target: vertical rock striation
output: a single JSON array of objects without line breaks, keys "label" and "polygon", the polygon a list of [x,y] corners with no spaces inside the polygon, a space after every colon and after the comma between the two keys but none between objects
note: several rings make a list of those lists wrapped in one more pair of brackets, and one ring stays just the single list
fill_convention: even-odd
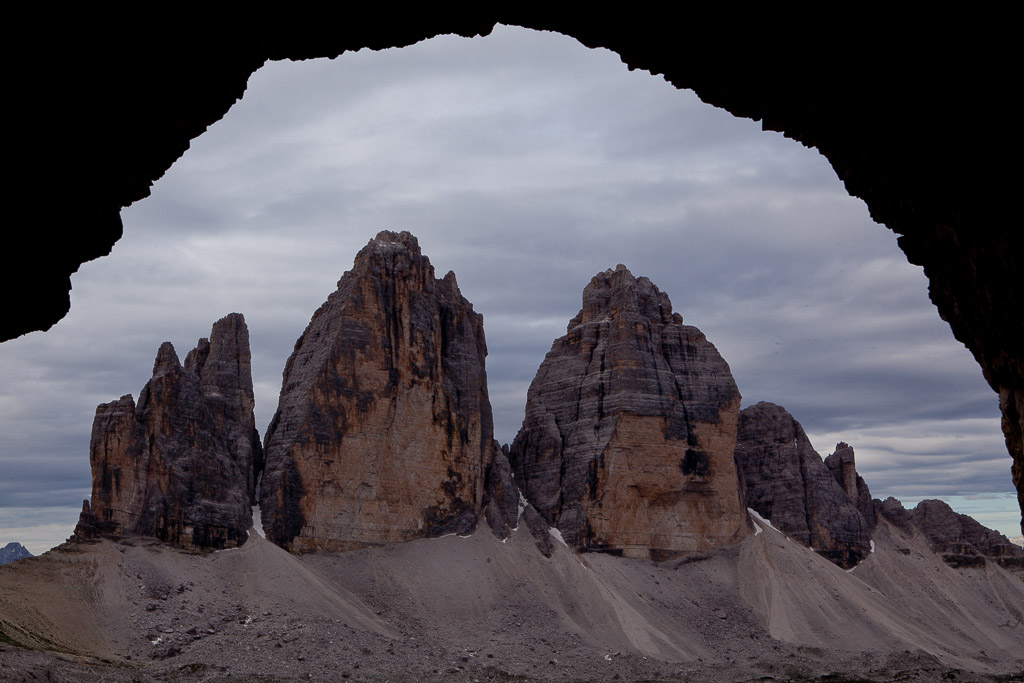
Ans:
[{"label": "vertical rock striation", "polygon": [[861,495],[871,496],[855,469],[852,448],[840,443],[829,467],[814,450],[801,425],[782,407],[771,403],[761,402],[740,411],[735,460],[742,471],[747,505],[778,528],[844,568],[853,567],[870,552],[872,524],[859,510]]},{"label": "vertical rock striation", "polygon": [[255,474],[262,457],[253,414],[253,394],[248,333],[242,314],[232,314],[215,323],[209,340],[203,338],[182,365],[169,341],[160,346],[151,378],[141,392],[137,406],[131,394],[97,408],[90,446],[93,487],[91,502],[86,501],[74,536],[79,539],[138,535],[156,538],[181,547],[201,549],[231,547],[244,543],[251,519]]},{"label": "vertical rock striation", "polygon": [[263,525],[270,540],[292,551],[344,550],[472,530],[483,505],[485,476],[494,456],[492,415],[487,392],[482,318],[461,295],[453,272],[438,280],[413,235],[384,231],[367,244],[298,340],[285,368],[279,406],[265,437],[266,466],[260,498]]},{"label": "vertical rock striation", "polygon": [[197,347],[187,354],[183,367],[199,377],[204,406],[209,410],[218,431],[226,438],[229,450],[237,461],[243,464],[242,470],[246,478],[245,485],[252,506],[256,503],[256,478],[263,468],[262,444],[255,425],[254,410],[255,405],[248,329],[242,314],[232,314],[215,322],[209,339],[200,339]]},{"label": "vertical rock striation", "polygon": [[555,340],[530,387],[523,426],[512,445],[510,455],[518,484],[527,498],[548,523],[557,528],[571,547],[657,559],[734,542],[749,533],[733,455],[740,396],[727,364],[697,328],[683,325],[681,315],[672,312],[671,301],[646,278],[635,278],[623,265],[596,275],[584,290],[582,310],[569,322],[566,335]]}]

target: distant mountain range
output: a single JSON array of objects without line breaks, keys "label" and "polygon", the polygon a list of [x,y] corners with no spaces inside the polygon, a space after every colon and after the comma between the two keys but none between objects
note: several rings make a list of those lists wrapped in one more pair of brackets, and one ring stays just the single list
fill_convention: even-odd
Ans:
[{"label": "distant mountain range", "polygon": [[439,279],[413,234],[384,231],[368,242],[302,334],[285,368],[280,403],[261,446],[256,426],[248,328],[241,313],[228,314],[181,362],[169,341],[160,346],[152,376],[135,401],[131,395],[98,407],[92,435],[93,496],[85,502],[75,540],[150,538],[193,551],[243,546],[258,505],[267,539],[290,552],[345,551],[450,534],[468,535],[482,519],[504,541],[524,513],[544,555],[550,555],[551,529],[571,548],[660,561],[736,544],[754,531],[747,508],[842,568],[851,569],[869,556],[880,514],[902,530],[916,529],[953,566],[983,566],[987,560],[1016,571],[1024,567],[1022,548],[935,500],[910,513],[896,501],[875,501],[856,467],[853,448],[842,441],[824,462],[795,418],[779,405],[762,402],[740,411],[740,393],[726,362],[700,329],[685,324],[666,293],[621,265],[595,275],[582,294],[582,308],[555,342],[530,386],[522,429],[508,447],[496,443],[486,380],[483,318],[461,294],[453,272]]},{"label": "distant mountain range", "polygon": [[32,555],[24,546],[17,542],[12,542],[0,549],[0,565],[7,564],[28,557],[32,557]]},{"label": "distant mountain range", "polygon": [[[929,681],[955,675],[1015,675],[1024,668],[1019,632],[1024,605],[1024,549],[939,500],[925,500],[909,511],[896,499],[874,500],[845,441],[823,460],[794,416],[777,404],[761,402],[744,409],[728,364],[700,329],[683,323],[666,293],[621,265],[596,274],[582,292],[582,307],[550,349],[529,388],[522,429],[508,446],[495,442],[486,378],[483,318],[462,295],[453,272],[439,279],[413,234],[384,231],[368,242],[299,338],[285,367],[278,408],[261,445],[256,428],[248,328],[241,313],[227,315],[180,361],[171,343],[163,343],[143,391],[97,407],[90,446],[93,488],[71,540],[40,559],[0,571],[0,665],[6,677],[129,680],[141,676],[179,681],[182,673],[282,680],[349,678],[355,668],[390,680],[751,680],[769,673],[816,681],[823,670],[890,681],[920,670]],[[94,659],[71,662],[66,652]]]}]

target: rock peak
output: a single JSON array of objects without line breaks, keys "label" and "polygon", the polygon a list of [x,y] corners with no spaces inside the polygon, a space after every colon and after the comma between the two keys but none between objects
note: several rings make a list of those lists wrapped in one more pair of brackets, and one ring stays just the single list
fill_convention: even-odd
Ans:
[{"label": "rock peak", "polygon": [[865,480],[857,473],[854,449],[848,444],[842,441],[837,443],[835,451],[824,460],[825,464],[832,473],[836,481],[854,503],[864,518],[872,529],[876,526],[877,520],[871,495]]},{"label": "rock peak", "polygon": [[[352,270],[346,272],[338,282],[338,289],[342,289],[347,278],[371,277],[383,281],[396,279],[407,279],[416,283],[416,287],[426,292],[432,291],[435,285],[434,269],[427,257],[423,256],[417,238],[408,232],[381,231],[360,250],[355,258]],[[331,297],[336,297],[339,292],[335,292]]]},{"label": "rock peak", "polygon": [[358,252],[353,269],[342,276],[337,289],[316,312],[287,362],[279,405],[266,436],[266,471],[261,487],[262,520],[269,539],[291,551],[346,550],[472,529],[482,508],[486,471],[494,457],[493,428],[484,364],[486,354],[482,318],[459,292],[453,273],[435,280],[434,271],[412,234],[383,231]]},{"label": "rock peak", "polygon": [[22,559],[32,557],[32,554],[21,544],[17,542],[11,542],[0,548],[0,565],[7,564]]},{"label": "rock peak", "polygon": [[262,456],[255,426],[248,332],[241,314],[232,314],[214,324],[209,340],[204,337],[188,355],[183,369],[171,344],[165,341],[158,351],[152,378],[143,386],[137,406],[130,395],[97,408],[89,449],[93,480],[91,504],[86,500],[74,538],[81,540],[103,537],[115,539],[135,535],[154,537],[183,548],[223,548],[243,544],[251,521],[255,476]]},{"label": "rock peak", "polygon": [[582,310],[568,324],[566,335],[555,340],[529,389],[524,424],[512,445],[509,457],[524,495],[548,523],[558,528],[569,546],[658,559],[732,543],[747,534],[746,512],[741,500],[733,453],[740,396],[727,364],[697,328],[683,325],[681,316],[672,313],[669,297],[644,277],[637,278],[622,264],[595,275],[584,290]]},{"label": "rock peak", "polygon": [[164,341],[160,346],[154,363],[153,372],[154,377],[160,376],[170,371],[181,369],[181,365],[173,344],[168,341]]},{"label": "rock peak", "polygon": [[357,263],[373,254],[386,255],[403,252],[407,252],[414,257],[421,257],[422,255],[418,239],[408,231],[397,232],[385,230],[380,232],[360,251],[355,259]]},{"label": "rock peak", "polygon": [[652,322],[660,324],[679,324],[683,322],[682,316],[672,311],[672,305],[667,293],[662,292],[646,277],[635,277],[625,265],[619,263],[615,269],[608,269],[594,276],[583,292],[583,305],[579,314],[570,321],[567,330],[582,324],[616,320],[620,315],[638,314]]},{"label": "rock peak", "polygon": [[242,336],[246,338],[246,345],[248,342],[248,330],[244,315],[236,312],[228,314],[214,323],[211,330],[210,341],[214,346],[222,345],[237,346]]}]

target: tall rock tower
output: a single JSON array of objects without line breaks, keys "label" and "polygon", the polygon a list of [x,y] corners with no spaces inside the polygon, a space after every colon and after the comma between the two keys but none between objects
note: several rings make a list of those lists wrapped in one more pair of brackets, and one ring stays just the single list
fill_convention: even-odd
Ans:
[{"label": "tall rock tower", "polygon": [[523,494],[572,547],[659,559],[736,542],[749,532],[733,455],[740,395],[727,364],[698,328],[682,324],[668,297],[646,278],[636,278],[623,265],[596,275],[583,292],[583,309],[569,322],[566,335],[555,340],[530,387],[524,423],[511,448],[510,458]]},{"label": "tall rock tower", "polygon": [[873,502],[870,491],[864,479],[857,473],[854,449],[850,445],[844,442],[838,442],[834,452],[825,458],[824,462],[839,484],[855,504],[857,508],[871,529],[875,527],[877,522]]},{"label": "tall rock tower", "polygon": [[131,394],[97,408],[90,445],[93,486],[91,502],[86,500],[75,535],[79,539],[139,535],[157,538],[180,547],[200,549],[232,547],[244,543],[251,520],[255,475],[263,459],[253,413],[254,402],[248,332],[243,315],[233,313],[215,323],[209,339],[201,339],[182,366],[171,343],[165,342],[158,351],[151,380],[143,387],[137,406]]},{"label": "tall rock tower", "polygon": [[317,550],[339,551],[473,529],[482,506],[486,471],[494,456],[492,415],[487,392],[482,318],[460,293],[453,272],[438,280],[412,234],[384,231],[366,245],[299,338],[285,368],[279,406],[265,437],[266,465],[260,496],[263,526],[271,541],[297,552]]}]

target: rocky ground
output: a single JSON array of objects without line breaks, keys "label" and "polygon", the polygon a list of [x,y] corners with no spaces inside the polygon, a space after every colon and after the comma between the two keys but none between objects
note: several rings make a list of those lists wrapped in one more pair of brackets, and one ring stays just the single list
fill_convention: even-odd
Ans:
[{"label": "rocky ground", "polygon": [[924,539],[883,524],[876,535],[876,552],[850,573],[842,570],[760,522],[757,534],[730,548],[661,564],[591,553],[578,555],[559,543],[550,559],[540,554],[524,527],[502,544],[483,526],[470,537],[451,536],[347,553],[293,556],[253,534],[243,547],[200,556],[152,544],[123,545],[105,541],[62,548],[0,569],[0,658],[3,680],[135,681],[420,680],[495,681],[530,680],[963,680],[1024,680],[1024,580],[990,563],[983,568],[952,569],[928,548]]}]

